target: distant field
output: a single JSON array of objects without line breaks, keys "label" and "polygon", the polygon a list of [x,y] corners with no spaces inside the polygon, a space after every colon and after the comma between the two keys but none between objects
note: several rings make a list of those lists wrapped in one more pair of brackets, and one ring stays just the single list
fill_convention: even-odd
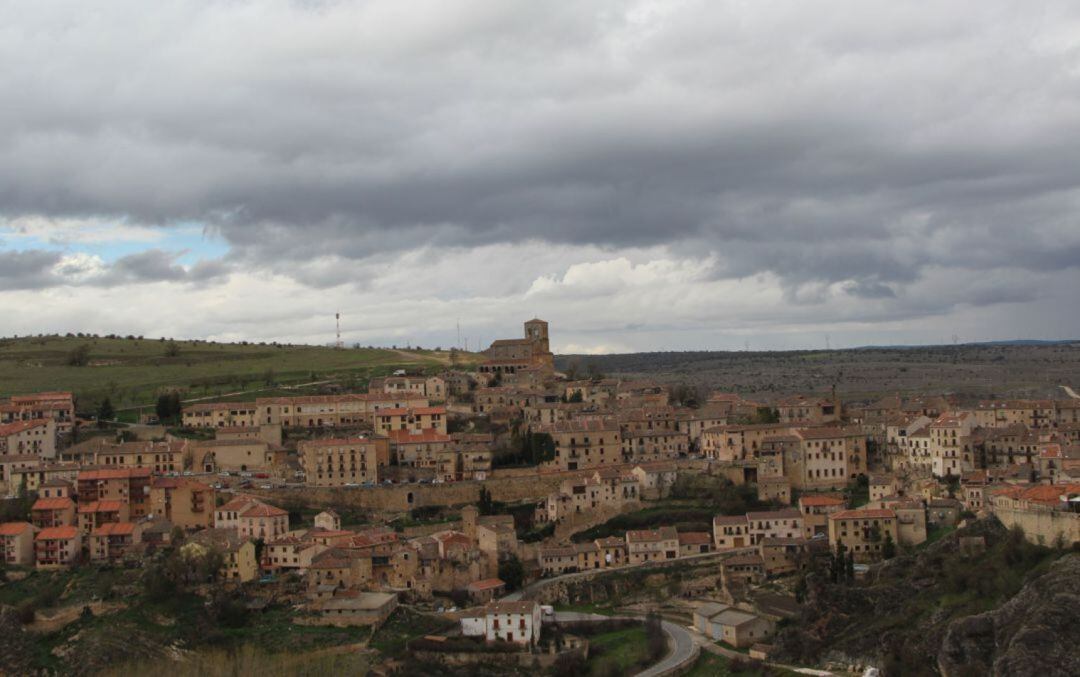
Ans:
[{"label": "distant field", "polygon": [[729,351],[663,352],[610,355],[561,355],[555,360],[558,370],[657,380],[664,382],[696,384],[704,388],[754,395],[766,400],[790,393],[828,393],[833,386],[848,399],[873,398],[885,393],[953,393],[961,397],[982,398],[991,396],[1065,398],[1061,384],[1080,388],[1080,344],[1061,344],[1022,345],[978,344],[900,348],[895,347],[816,351],[752,352]]},{"label": "distant field", "polygon": [[[47,337],[0,340],[0,396],[48,390],[72,390],[82,402],[81,409],[108,396],[116,407],[152,404],[160,390],[178,388],[184,391],[184,398],[214,397],[237,392],[268,388],[268,381],[276,385],[333,379],[348,385],[363,385],[370,376],[387,374],[398,368],[435,372],[450,365],[449,352],[379,349],[341,349],[311,346],[275,346],[271,344],[234,344],[176,341],[179,351],[175,356],[167,356],[167,343],[154,339]],[[74,350],[84,345],[89,347],[86,366],[69,366],[66,362]],[[462,365],[475,361],[472,355],[462,355]],[[278,387],[257,394],[283,394]]]}]

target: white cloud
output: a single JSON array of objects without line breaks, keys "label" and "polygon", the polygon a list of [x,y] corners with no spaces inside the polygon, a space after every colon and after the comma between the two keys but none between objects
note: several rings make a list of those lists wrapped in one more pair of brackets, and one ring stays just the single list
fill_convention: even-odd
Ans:
[{"label": "white cloud", "polygon": [[163,240],[166,236],[164,229],[129,224],[113,219],[91,218],[58,218],[39,215],[10,218],[0,217],[0,236],[14,241],[25,240],[35,240],[42,243],[61,245],[112,244],[121,243],[153,243]]}]

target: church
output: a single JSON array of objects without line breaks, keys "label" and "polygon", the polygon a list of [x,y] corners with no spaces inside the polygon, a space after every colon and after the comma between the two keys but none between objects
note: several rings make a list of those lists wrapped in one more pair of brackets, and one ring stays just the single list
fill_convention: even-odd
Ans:
[{"label": "church", "polygon": [[524,338],[514,339],[501,339],[494,341],[488,349],[484,351],[485,361],[479,365],[479,372],[486,373],[508,375],[515,375],[522,371],[535,371],[549,377],[554,371],[554,361],[549,344],[548,323],[540,319],[533,319],[524,323]]}]

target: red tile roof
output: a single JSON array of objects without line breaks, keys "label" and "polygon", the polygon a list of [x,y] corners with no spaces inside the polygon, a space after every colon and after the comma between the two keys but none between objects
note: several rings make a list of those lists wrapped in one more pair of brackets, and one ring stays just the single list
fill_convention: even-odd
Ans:
[{"label": "red tile roof", "polygon": [[1019,496],[1020,499],[1038,503],[1053,504],[1059,503],[1062,495],[1075,494],[1080,493],[1080,484],[1057,484],[1055,485],[1041,485],[1032,487],[1025,490]]},{"label": "red tile roof", "polygon": [[99,500],[78,506],[78,512],[82,514],[100,512],[119,512],[123,507],[123,502],[116,500]]},{"label": "red tile roof", "polygon": [[79,532],[77,528],[73,526],[59,526],[46,528],[42,530],[36,535],[35,540],[38,541],[64,539],[64,540],[71,539],[77,536]]},{"label": "red tile roof", "polygon": [[804,506],[823,507],[844,505],[844,499],[838,496],[822,495],[804,495],[799,498],[800,505]]},{"label": "red tile roof", "polygon": [[472,582],[468,585],[468,589],[473,592],[495,589],[505,586],[505,582],[497,578],[492,578]]},{"label": "red tile roof", "polygon": [[0,524],[0,536],[16,536],[21,534],[32,528],[31,524],[27,522],[10,522],[6,523]]},{"label": "red tile roof", "polygon": [[56,498],[40,498],[36,500],[31,509],[32,511],[41,510],[62,510],[75,507],[73,501],[67,497],[60,497]]},{"label": "red tile roof", "polygon": [[678,538],[680,545],[692,545],[709,544],[712,542],[712,538],[710,534],[706,532],[687,532],[683,533],[679,533]]},{"label": "red tile roof", "polygon": [[257,500],[246,496],[242,496],[233,499],[214,510],[217,512],[239,512],[254,504],[261,503]]},{"label": "red tile roof", "polygon": [[8,424],[0,425],[0,437],[4,437],[15,434],[37,427],[43,427],[48,425],[48,419],[34,419],[25,421],[16,421]]},{"label": "red tile roof", "polygon": [[271,505],[259,503],[241,512],[239,517],[248,518],[271,517],[287,516],[288,512],[280,508]]},{"label": "red tile roof", "polygon": [[440,433],[433,429],[426,429],[419,432],[414,432],[406,430],[395,430],[389,431],[387,435],[392,442],[396,444],[440,443],[450,443],[452,438],[447,434]]},{"label": "red tile roof", "polygon": [[626,532],[627,542],[633,541],[638,542],[652,542],[677,539],[678,535],[674,527],[661,527],[655,530],[632,530]]},{"label": "red tile roof", "polygon": [[129,535],[134,533],[135,524],[130,522],[113,522],[103,524],[97,527],[92,531],[92,535],[97,536]]}]

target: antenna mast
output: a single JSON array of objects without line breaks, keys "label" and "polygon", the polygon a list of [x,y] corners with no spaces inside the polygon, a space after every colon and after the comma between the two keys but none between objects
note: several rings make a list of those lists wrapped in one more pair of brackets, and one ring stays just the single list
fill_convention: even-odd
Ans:
[{"label": "antenna mast", "polygon": [[343,343],[341,338],[340,323],[340,312],[335,312],[336,328],[336,339],[335,348],[339,349],[343,349]]}]

